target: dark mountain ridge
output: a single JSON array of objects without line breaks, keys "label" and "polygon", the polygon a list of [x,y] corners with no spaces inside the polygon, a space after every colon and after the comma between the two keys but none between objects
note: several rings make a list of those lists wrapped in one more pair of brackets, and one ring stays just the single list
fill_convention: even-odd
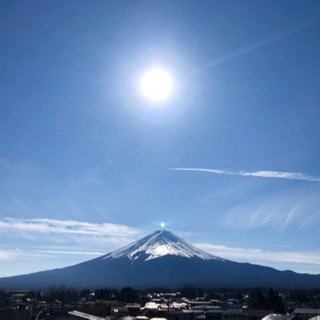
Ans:
[{"label": "dark mountain ridge", "polygon": [[217,257],[198,249],[166,230],[162,230],[154,233],[125,247],[103,256],[73,266],[12,277],[0,278],[0,289],[44,289],[53,284],[58,285],[62,284],[79,289],[84,288],[112,287],[117,288],[128,286],[141,289],[158,286],[176,288],[186,285],[193,285],[207,288],[269,286],[276,288],[311,288],[320,287],[320,275],[301,274],[290,271],[279,271],[273,268],[245,263],[239,263]]}]

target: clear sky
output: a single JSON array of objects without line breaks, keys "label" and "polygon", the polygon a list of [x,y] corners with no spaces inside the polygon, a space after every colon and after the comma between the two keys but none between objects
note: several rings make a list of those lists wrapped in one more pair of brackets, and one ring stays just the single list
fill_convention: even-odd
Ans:
[{"label": "clear sky", "polygon": [[[236,261],[247,261],[301,272],[320,273],[320,125],[320,4],[319,0],[219,1],[159,1],[95,1],[91,0],[47,1],[2,1],[0,7],[0,277],[65,266],[90,259],[120,247],[160,228],[160,223],[165,221],[167,229],[211,253]],[[161,101],[148,100],[141,92],[140,81],[144,73],[156,67],[161,68],[171,75],[173,85],[171,95]]]}]

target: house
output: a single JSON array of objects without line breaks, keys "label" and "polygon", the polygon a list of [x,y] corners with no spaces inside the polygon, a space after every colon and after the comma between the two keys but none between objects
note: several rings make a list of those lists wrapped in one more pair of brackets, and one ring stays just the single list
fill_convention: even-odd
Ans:
[{"label": "house", "polygon": [[75,311],[71,311],[64,315],[61,315],[48,318],[45,320],[105,320],[105,318],[95,316],[85,313],[74,310]]},{"label": "house", "polygon": [[296,320],[296,316],[293,314],[270,314],[266,316],[261,320]]},{"label": "house", "polygon": [[140,306],[141,308],[140,304],[134,303],[130,303],[132,304],[128,304],[124,307],[126,307],[128,311],[130,316],[138,316],[140,312]]},{"label": "house", "polygon": [[246,311],[246,320],[260,320],[266,316],[274,312],[273,311],[273,310],[254,309],[250,309],[247,313]]},{"label": "house", "polygon": [[183,311],[181,310],[170,310],[166,317],[169,319],[167,320],[185,320],[185,315]]},{"label": "house", "polygon": [[228,309],[222,313],[222,319],[225,320],[246,320],[246,314],[241,310],[243,309]]},{"label": "house", "polygon": [[312,308],[296,308],[293,313],[293,314],[297,316],[301,319],[303,320],[307,320],[311,318],[313,318],[320,315],[320,309]]},{"label": "house", "polygon": [[212,307],[212,308],[208,310],[206,312],[205,311],[206,319],[211,320],[218,320],[222,319],[222,316],[224,312],[221,308],[217,307]]},{"label": "house", "polygon": [[123,307],[119,306],[121,307],[116,307],[111,309],[111,314],[116,317],[124,317],[129,316],[129,311],[127,307]]}]

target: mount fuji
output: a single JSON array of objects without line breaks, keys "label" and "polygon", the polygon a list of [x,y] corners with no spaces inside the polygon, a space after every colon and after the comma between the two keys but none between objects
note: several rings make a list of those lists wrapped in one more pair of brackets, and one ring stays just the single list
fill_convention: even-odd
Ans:
[{"label": "mount fuji", "polygon": [[150,235],[125,247],[110,253],[103,257],[103,259],[114,258],[127,258],[133,262],[136,261],[146,261],[162,257],[168,255],[179,256],[187,258],[199,258],[203,260],[211,260],[209,259],[224,260],[216,256],[211,255],[189,244],[169,231],[161,230],[162,231],[157,231]]},{"label": "mount fuji", "polygon": [[301,274],[290,271],[279,271],[272,268],[246,263],[238,263],[209,254],[189,244],[169,231],[161,230],[145,237],[129,245],[105,255],[73,266],[12,277],[0,278],[0,289],[45,289],[51,285],[64,285],[80,289],[85,288],[113,287],[118,288],[128,286],[144,289],[157,286],[177,288],[187,285],[218,288],[225,287],[238,287],[269,286],[277,288],[305,288],[320,287],[320,275]]}]

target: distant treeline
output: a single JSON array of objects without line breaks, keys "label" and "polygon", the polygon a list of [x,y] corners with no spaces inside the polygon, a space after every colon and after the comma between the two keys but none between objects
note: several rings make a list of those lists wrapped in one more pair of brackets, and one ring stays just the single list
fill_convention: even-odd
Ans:
[{"label": "distant treeline", "polygon": [[[18,291],[12,291],[0,290],[0,319],[6,319],[25,320],[34,319],[37,313],[44,311],[49,315],[53,314],[55,310],[59,309],[61,313],[77,308],[82,311],[93,315],[105,317],[111,314],[112,308],[126,305],[128,303],[138,303],[142,306],[151,299],[150,294],[154,297],[162,297],[170,300],[175,301],[181,297],[185,297],[191,300],[197,298],[199,298],[204,301],[216,300],[216,304],[220,302],[225,305],[227,300],[232,299],[240,305],[244,305],[249,309],[256,309],[273,310],[274,313],[288,313],[293,312],[294,308],[302,306],[312,308],[320,308],[320,289],[300,290],[281,290],[279,293],[272,288],[251,288],[235,289],[231,288],[211,289],[207,289],[190,286],[186,286],[178,290],[169,288],[158,287],[145,290],[137,290],[130,287],[126,287],[121,289],[103,288],[99,288],[94,290],[84,289],[79,291],[62,285],[58,286],[52,285],[45,292],[35,291],[23,291],[23,302],[18,307],[13,309],[14,298]],[[48,306],[43,309],[43,302]],[[27,305],[32,306],[27,308]]]},{"label": "distant treeline", "polygon": [[[145,304],[149,299],[148,294],[166,293],[170,294],[179,292],[180,297],[185,297],[189,299],[202,298],[207,301],[214,299],[224,301],[231,299],[236,299],[242,302],[245,300],[248,308],[257,309],[272,309],[277,313],[283,312],[285,307],[282,297],[283,292],[287,301],[295,301],[301,304],[309,302],[310,306],[319,307],[318,303],[320,295],[320,288],[316,289],[281,290],[281,294],[272,288],[266,288],[262,287],[256,288],[229,288],[211,289],[199,288],[192,286],[186,286],[180,289],[175,289],[163,287],[157,287],[144,290],[139,290],[129,287],[125,287],[121,289],[109,288],[99,288],[94,290],[86,289],[78,290],[62,286],[51,285],[45,292],[35,291],[29,291],[25,298],[38,299],[43,299],[51,303],[58,301],[64,304],[72,303],[84,297],[88,301],[93,301],[102,300],[111,302],[126,303],[134,303]],[[10,291],[0,290],[0,308],[8,303],[10,295]]]},{"label": "distant treeline", "polygon": [[302,303],[310,301],[315,297],[320,297],[320,288],[316,289],[303,289],[281,290],[277,291],[272,288],[258,287],[260,288],[232,288],[208,289],[191,286],[185,286],[179,289],[175,289],[163,287],[156,287],[143,290],[139,290],[129,287],[125,287],[121,289],[111,288],[98,288],[94,290],[84,289],[78,291],[72,288],[68,288],[64,286],[58,286],[52,285],[41,295],[49,301],[59,300],[66,303],[74,301],[78,298],[85,298],[88,300],[102,300],[144,304],[147,299],[147,294],[168,293],[175,293],[179,292],[181,297],[185,297],[189,299],[193,299],[201,297],[208,301],[213,299],[225,301],[229,299],[236,299],[241,301],[246,297],[250,307],[257,309],[265,309],[268,305],[281,304],[279,301],[279,292],[284,293],[289,300],[296,301]]}]

